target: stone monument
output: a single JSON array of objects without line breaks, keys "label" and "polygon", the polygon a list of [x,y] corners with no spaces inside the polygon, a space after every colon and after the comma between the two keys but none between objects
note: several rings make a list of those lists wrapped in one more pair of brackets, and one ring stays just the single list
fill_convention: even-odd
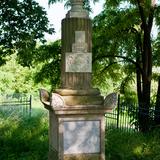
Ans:
[{"label": "stone monument", "polygon": [[[49,110],[49,160],[105,160],[105,119],[104,115],[106,111],[111,110],[115,104],[116,100],[116,94],[111,95],[105,99],[100,94],[99,90],[92,88],[91,84],[92,62],[92,32],[91,21],[89,18],[87,11],[83,9],[83,0],[70,0],[71,4],[71,10],[67,13],[66,18],[62,20],[62,54],[61,77],[61,89],[56,89],[54,93],[49,93],[41,88],[40,93],[41,100],[45,107],[45,108]],[[111,102],[113,98],[114,102]]]}]

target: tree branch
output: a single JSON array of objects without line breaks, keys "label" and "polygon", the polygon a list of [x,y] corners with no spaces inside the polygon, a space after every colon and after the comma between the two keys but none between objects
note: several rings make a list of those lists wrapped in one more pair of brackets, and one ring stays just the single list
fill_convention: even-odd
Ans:
[{"label": "tree branch", "polygon": [[107,69],[111,66],[119,62],[123,62],[124,61],[119,61],[117,62],[113,62],[108,65],[100,71],[100,75],[101,74]]},{"label": "tree branch", "polygon": [[137,0],[137,4],[138,4],[139,11],[141,18],[143,27],[146,27],[146,19],[143,8],[140,1],[142,0]]},{"label": "tree branch", "polygon": [[97,60],[98,60],[111,57],[124,59],[125,60],[133,64],[140,70],[141,74],[143,74],[143,71],[141,67],[138,63],[131,59],[124,56],[112,55],[106,55],[102,56],[97,57],[99,56],[97,56],[94,60],[93,58],[93,63]]},{"label": "tree branch", "polygon": [[150,33],[153,25],[153,21],[155,8],[152,6],[150,10],[150,12],[148,20],[148,27]]}]

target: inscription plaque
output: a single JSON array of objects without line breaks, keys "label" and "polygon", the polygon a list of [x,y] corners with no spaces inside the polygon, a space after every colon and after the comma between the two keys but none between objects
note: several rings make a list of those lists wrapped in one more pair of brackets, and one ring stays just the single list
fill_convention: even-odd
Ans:
[{"label": "inscription plaque", "polygon": [[90,53],[74,53],[70,52],[72,53],[68,53],[64,54],[66,55],[66,64],[65,62],[66,67],[65,65],[66,72],[92,72],[92,54]]},{"label": "inscription plaque", "polygon": [[75,43],[85,43],[85,31],[75,31]]},{"label": "inscription plaque", "polygon": [[100,121],[96,120],[98,121],[67,121],[63,123],[64,128],[63,137],[64,141],[63,139],[64,154],[68,154],[93,153],[100,153]]},{"label": "inscription plaque", "polygon": [[88,46],[86,42],[85,41],[85,31],[75,31],[75,43],[72,44],[72,52],[75,53],[79,53],[77,52],[82,53],[88,52],[87,51],[87,46]]}]

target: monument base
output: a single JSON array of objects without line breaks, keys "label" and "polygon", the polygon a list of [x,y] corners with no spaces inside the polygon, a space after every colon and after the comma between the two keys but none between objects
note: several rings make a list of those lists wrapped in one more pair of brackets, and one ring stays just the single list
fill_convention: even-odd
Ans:
[{"label": "monument base", "polygon": [[74,160],[105,160],[105,123],[106,125],[105,117],[105,113],[112,110],[115,103],[115,94],[111,94],[106,97],[105,100],[103,98],[101,104],[96,105],[94,101],[90,101],[90,105],[83,101],[83,105],[77,101],[77,105],[66,105],[66,100],[64,97],[68,96],[72,96],[74,102],[74,98],[82,96],[90,97],[94,96],[95,97],[100,97],[98,90],[94,89],[88,90],[68,90],[64,89],[56,90],[56,93],[52,93],[50,94],[46,91],[42,89],[40,93],[41,100],[46,108],[49,110],[49,160],[69,160],[67,159]]},{"label": "monument base", "polygon": [[[105,119],[104,114],[106,110],[101,106],[92,106],[94,107],[88,106],[84,106],[80,108],[69,108],[71,107],[52,110],[49,111],[50,115],[50,122],[49,137],[50,143],[49,148],[50,146],[49,160],[55,160],[55,156],[59,158],[56,160],[105,160]],[[97,109],[97,107],[99,108],[101,109]]]}]

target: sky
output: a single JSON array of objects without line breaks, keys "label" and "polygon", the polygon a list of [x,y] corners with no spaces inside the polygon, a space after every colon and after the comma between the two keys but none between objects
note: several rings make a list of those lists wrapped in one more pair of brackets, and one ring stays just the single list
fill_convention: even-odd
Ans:
[{"label": "sky", "polygon": [[[50,35],[46,34],[45,36],[48,41],[54,41],[61,38],[61,20],[66,17],[65,16],[67,13],[69,9],[68,7],[68,9],[64,8],[64,3],[59,3],[59,2],[55,4],[49,6],[48,4],[48,0],[35,0],[43,7],[44,7],[47,12],[48,16],[48,18],[51,24],[53,24],[54,29],[55,27],[55,31],[56,33],[52,35]],[[93,8],[93,13],[89,16],[92,18],[101,12],[103,7],[104,0],[101,0],[101,2],[94,4],[96,5],[92,4],[91,3],[92,10]]]},{"label": "sky", "polygon": [[[44,7],[47,12],[48,16],[48,18],[51,24],[53,24],[54,30],[55,28],[55,33],[53,35],[45,34],[45,38],[49,41],[54,41],[61,38],[61,21],[66,15],[69,9],[68,7],[68,9],[64,7],[64,3],[57,2],[56,4],[48,5],[48,0],[35,0],[43,7]],[[98,14],[102,11],[104,2],[106,0],[100,0],[100,2],[93,4],[92,2],[91,5],[93,12],[90,16],[92,18]],[[153,38],[156,38],[157,34],[157,29],[154,23],[152,30],[152,34]],[[159,5],[160,1],[160,0],[156,0],[156,1]]]}]

